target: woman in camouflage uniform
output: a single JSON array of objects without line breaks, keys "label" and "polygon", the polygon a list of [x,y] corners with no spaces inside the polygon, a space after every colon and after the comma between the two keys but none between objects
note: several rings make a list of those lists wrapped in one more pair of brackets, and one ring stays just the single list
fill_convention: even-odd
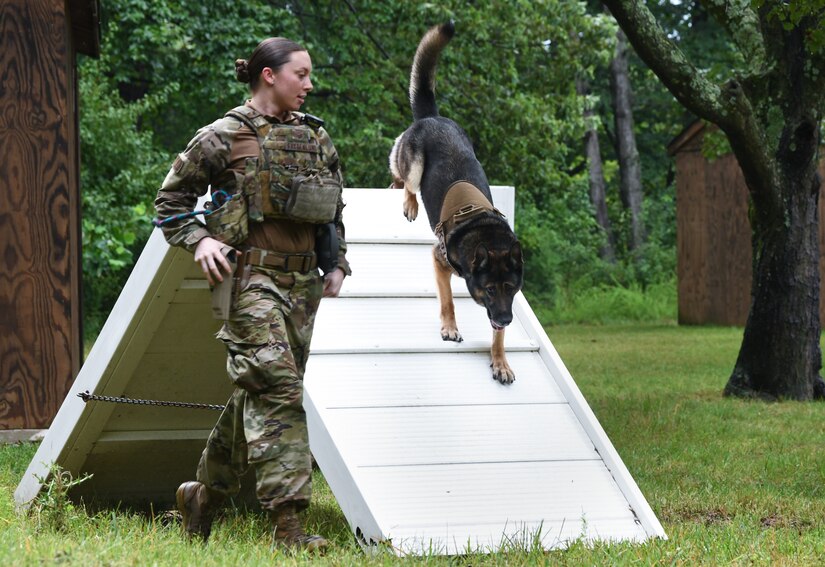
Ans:
[{"label": "woman in camouflage uniform", "polygon": [[[185,151],[177,157],[158,194],[155,204],[162,227],[168,242],[192,252],[211,285],[233,275],[226,255],[229,245],[240,252],[239,269],[235,271],[237,284],[229,317],[217,335],[227,345],[227,371],[236,388],[209,437],[197,469],[196,481],[182,483],[176,494],[186,535],[208,539],[214,515],[221,503],[239,491],[239,479],[250,464],[255,469],[257,498],[273,519],[275,543],[314,550],[327,546],[323,537],[305,534],[296,513],[309,505],[311,492],[311,464],[305,416],[302,406],[303,378],[315,316],[321,297],[336,297],[349,270],[341,221],[340,170],[334,146],[318,119],[308,120],[298,111],[312,87],[310,55],[302,46],[283,38],[269,38],[258,45],[248,60],[236,60],[237,80],[250,83],[252,96],[246,103],[198,132]],[[285,201],[277,199],[275,193],[289,187],[290,177],[309,170],[321,172],[327,186],[339,186],[334,221],[339,240],[338,266],[320,277],[314,251],[318,224],[295,219],[281,211]],[[169,218],[193,211],[198,198],[211,188],[213,196],[219,188],[243,201],[244,218],[232,217],[237,225],[211,231],[190,217],[179,220]],[[266,159],[271,167],[262,172],[259,162]],[[265,147],[280,148],[267,155]]]}]

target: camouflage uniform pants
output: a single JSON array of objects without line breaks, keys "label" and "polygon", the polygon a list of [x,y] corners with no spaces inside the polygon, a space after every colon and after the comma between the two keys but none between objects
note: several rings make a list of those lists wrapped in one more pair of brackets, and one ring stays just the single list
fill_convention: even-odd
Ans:
[{"label": "camouflage uniform pants", "polygon": [[217,334],[227,347],[227,371],[236,388],[210,435],[198,466],[197,479],[213,489],[231,495],[238,494],[241,477],[250,465],[255,469],[257,497],[264,509],[273,509],[284,503],[294,503],[299,510],[309,505],[311,493],[311,463],[305,413],[302,406],[303,380],[316,312],[322,296],[323,284],[317,270],[308,274],[279,272],[255,267],[249,282],[236,299],[229,319]]}]

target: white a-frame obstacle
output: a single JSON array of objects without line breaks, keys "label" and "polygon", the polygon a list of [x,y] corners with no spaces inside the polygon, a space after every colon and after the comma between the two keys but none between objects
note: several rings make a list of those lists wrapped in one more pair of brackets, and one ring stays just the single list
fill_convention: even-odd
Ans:
[{"label": "white a-frame obstacle", "polygon": [[[507,387],[492,380],[489,365],[491,329],[483,308],[473,304],[462,281],[452,278],[458,324],[465,340],[461,343],[442,342],[430,249],[434,240],[423,212],[414,224],[403,220],[401,191],[380,189],[346,189],[345,221],[353,276],[346,279],[340,299],[324,299],[318,315],[305,382],[305,397],[312,451],[359,542],[367,548],[384,547],[398,553],[454,554],[538,545],[548,549],[564,547],[573,541],[639,541],[666,535],[521,293],[517,296],[504,347],[518,379]],[[187,252],[169,247],[155,230],[89,356],[16,491],[14,500],[23,507],[36,496],[52,462],[76,474],[92,473],[94,477],[76,487],[74,495],[90,500],[154,505],[156,510],[171,505],[177,484],[190,479],[216,414],[210,410],[84,401],[77,394],[223,404],[232,390],[224,373],[224,348],[213,336],[220,323],[211,319],[208,287]],[[494,187],[494,202],[512,221],[515,201],[512,187]]]}]

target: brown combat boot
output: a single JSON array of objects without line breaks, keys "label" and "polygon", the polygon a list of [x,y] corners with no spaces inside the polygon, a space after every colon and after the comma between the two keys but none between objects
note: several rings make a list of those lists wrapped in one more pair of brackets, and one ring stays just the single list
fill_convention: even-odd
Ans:
[{"label": "brown combat boot", "polygon": [[274,527],[273,532],[273,538],[276,545],[280,545],[294,549],[304,549],[313,553],[315,552],[322,553],[328,545],[327,540],[321,536],[317,535],[309,535],[304,532],[299,518],[295,510],[295,505],[287,504],[270,513]]},{"label": "brown combat boot", "polygon": [[223,494],[209,488],[205,485],[196,481],[190,481],[182,484],[176,491],[176,499],[177,507],[182,516],[182,525],[184,533],[189,539],[197,537],[206,542],[210,536],[212,524],[216,513],[225,499]]}]

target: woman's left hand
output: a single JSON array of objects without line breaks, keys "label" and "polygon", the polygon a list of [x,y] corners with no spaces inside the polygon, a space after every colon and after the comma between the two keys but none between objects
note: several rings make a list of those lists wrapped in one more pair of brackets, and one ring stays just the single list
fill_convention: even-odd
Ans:
[{"label": "woman's left hand", "polygon": [[335,270],[324,275],[324,282],[323,297],[336,297],[339,295],[345,276],[344,271],[340,268],[336,268]]}]

